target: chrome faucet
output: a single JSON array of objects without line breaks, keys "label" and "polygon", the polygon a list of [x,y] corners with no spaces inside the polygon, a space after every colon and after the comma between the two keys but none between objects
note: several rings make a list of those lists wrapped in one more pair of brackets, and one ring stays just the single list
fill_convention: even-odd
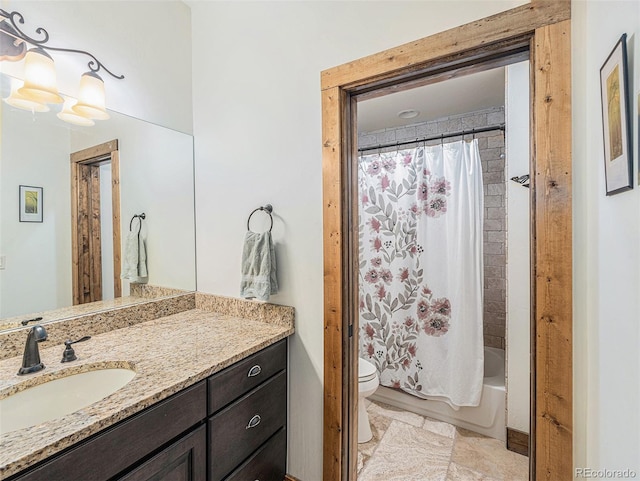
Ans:
[{"label": "chrome faucet", "polygon": [[48,335],[44,327],[40,325],[34,325],[29,331],[26,342],[23,356],[22,367],[18,370],[18,375],[22,375],[39,371],[45,367],[40,359],[38,343],[47,340]]}]

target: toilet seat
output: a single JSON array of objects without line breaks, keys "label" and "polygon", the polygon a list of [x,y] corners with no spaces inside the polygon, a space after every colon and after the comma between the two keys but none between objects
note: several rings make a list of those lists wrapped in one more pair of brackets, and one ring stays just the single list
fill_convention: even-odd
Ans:
[{"label": "toilet seat", "polygon": [[369,381],[375,378],[377,374],[377,371],[375,366],[367,360],[360,358],[359,361],[359,373],[358,382],[361,383]]}]

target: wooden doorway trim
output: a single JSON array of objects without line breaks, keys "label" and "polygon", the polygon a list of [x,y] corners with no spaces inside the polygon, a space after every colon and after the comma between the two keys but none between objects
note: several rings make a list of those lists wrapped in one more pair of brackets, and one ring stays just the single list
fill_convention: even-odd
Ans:
[{"label": "wooden doorway trim", "polygon": [[532,390],[530,468],[531,479],[555,481],[573,479],[572,432],[572,321],[571,70],[570,0],[534,0],[528,4],[324,71],[321,75],[322,94],[324,286],[324,405],[323,480],[355,480],[355,442],[351,442],[356,432],[354,404],[351,400],[357,387],[357,375],[352,367],[357,355],[353,322],[357,317],[352,283],[357,246],[353,239],[354,225],[350,218],[355,200],[351,164],[354,154],[352,125],[354,95],[457,69],[512,53],[526,45],[531,63],[531,125],[532,307]]},{"label": "wooden doorway trim", "polygon": [[[111,163],[112,175],[111,183],[113,228],[113,269],[114,297],[121,297],[122,293],[121,268],[120,184],[119,177],[119,161],[118,140],[117,139],[70,154],[71,165],[71,197],[72,225],[72,282],[73,304],[76,305],[87,301],[80,290],[85,281],[79,278],[83,271],[80,265],[80,245],[77,227],[80,223],[78,207],[80,203],[81,191],[79,187],[83,176],[95,176],[96,165],[107,160]],[[96,277],[99,268],[93,260],[91,269]]]}]

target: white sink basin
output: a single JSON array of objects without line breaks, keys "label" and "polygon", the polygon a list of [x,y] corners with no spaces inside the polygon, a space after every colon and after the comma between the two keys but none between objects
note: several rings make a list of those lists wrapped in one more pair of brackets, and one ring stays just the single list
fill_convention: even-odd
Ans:
[{"label": "white sink basin", "polygon": [[124,386],[134,378],[135,372],[129,369],[119,368],[106,368],[71,375],[55,379],[18,392],[0,400],[0,435],[16,430],[29,427],[58,418],[81,409],[110,395]]}]

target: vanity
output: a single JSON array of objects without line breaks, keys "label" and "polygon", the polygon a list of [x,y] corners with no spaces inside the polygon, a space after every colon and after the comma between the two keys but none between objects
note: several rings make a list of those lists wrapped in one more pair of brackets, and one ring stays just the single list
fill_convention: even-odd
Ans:
[{"label": "vanity", "polygon": [[[0,480],[20,481],[161,480],[183,481],[282,480],[285,474],[287,434],[287,337],[294,333],[294,308],[195,292],[195,241],[193,136],[111,111],[109,120],[89,128],[63,123],[54,110],[36,113],[3,105],[0,192],[0,456]],[[147,277],[121,276],[127,235],[145,240]],[[28,331],[37,323],[44,327],[37,350],[45,369],[19,376]],[[22,218],[21,188],[36,189],[40,198],[39,219]],[[61,364],[65,340],[80,340],[92,336],[74,347],[77,359]],[[0,73],[0,91],[5,99],[16,79]],[[124,372],[124,380],[111,389],[101,389],[113,373]],[[61,387],[73,385],[74,394]],[[78,403],[76,397],[92,399]]]},{"label": "vanity", "polygon": [[[0,162],[0,360],[0,480],[32,481],[149,480],[283,480],[285,475],[287,434],[287,337],[294,333],[294,308],[192,292],[196,287],[193,136],[109,110],[109,119],[89,127],[65,123],[57,116],[58,107],[40,113],[3,103]],[[125,270],[127,238],[146,246],[145,274]],[[42,360],[45,369],[18,376],[28,331],[38,324],[38,342],[29,348],[35,369]],[[92,336],[74,347],[77,358],[61,364],[65,340],[78,340]],[[1,98],[7,98],[18,80],[2,73],[0,79]],[[101,389],[112,374],[124,373],[124,380],[105,390]],[[25,191],[37,205],[28,209]]]},{"label": "vanity", "polygon": [[294,312],[292,308],[191,292],[196,307],[100,334],[76,346],[78,361],[60,364],[63,344],[41,348],[41,358],[47,368],[33,375],[17,376],[21,356],[0,360],[0,398],[25,387],[68,374],[116,367],[135,370],[135,376],[121,389],[81,410],[37,425],[3,434],[0,438],[0,479],[27,481],[154,480],[189,480],[198,481],[281,480],[285,478],[287,411],[287,337],[293,333]]}]

